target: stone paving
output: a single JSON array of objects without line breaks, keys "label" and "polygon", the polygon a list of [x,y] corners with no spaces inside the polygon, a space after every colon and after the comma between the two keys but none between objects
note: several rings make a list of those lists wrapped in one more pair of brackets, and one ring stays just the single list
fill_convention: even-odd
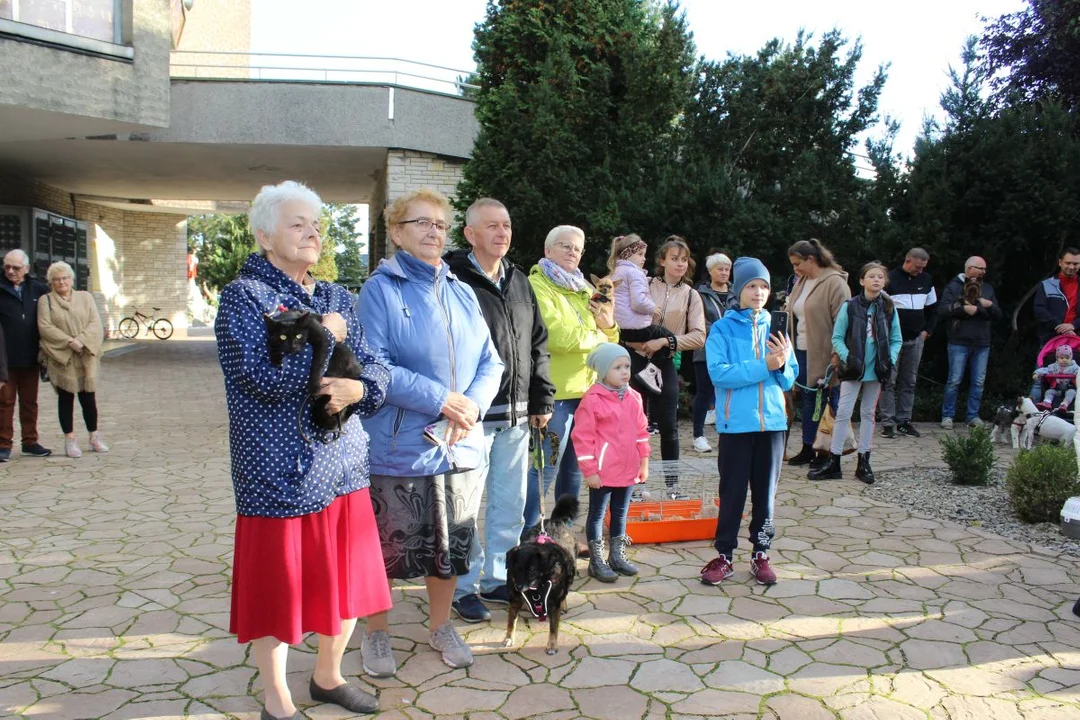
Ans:
[{"label": "stone paving", "polygon": [[[768,589],[750,583],[745,548],[738,554],[736,576],[717,589],[700,584],[697,573],[714,552],[707,541],[631,548],[642,575],[610,585],[580,579],[571,595],[557,656],[544,655],[545,628],[518,628],[520,648],[502,649],[505,612],[496,608],[491,625],[460,626],[477,657],[473,668],[450,670],[427,645],[418,583],[395,585],[392,624],[400,670],[396,679],[358,681],[378,689],[386,718],[548,718],[552,720],[721,717],[791,720],[898,718],[1037,720],[1080,718],[1080,622],[1069,612],[1080,588],[1080,573],[1073,559],[863,498],[857,481],[811,484],[799,474],[785,472],[778,500],[778,539],[772,556],[781,582]],[[223,392],[212,341],[140,342],[137,350],[105,359],[99,400],[103,430],[113,452],[79,459],[14,457],[0,472],[0,716],[40,718],[258,718],[261,689],[244,647],[228,634],[228,583],[234,509],[229,479]],[[936,441],[929,437],[879,442],[875,466],[939,463]],[[311,641],[291,654],[290,675],[296,700],[309,718],[347,718],[338,708],[310,704],[306,687],[315,660]],[[51,389],[41,392],[43,438],[59,449]],[[361,673],[358,637],[345,660],[346,674]]]}]

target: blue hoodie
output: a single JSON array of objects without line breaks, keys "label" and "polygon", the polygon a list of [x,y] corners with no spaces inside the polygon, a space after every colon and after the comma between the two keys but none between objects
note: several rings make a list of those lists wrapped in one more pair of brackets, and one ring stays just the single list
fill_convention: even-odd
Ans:
[{"label": "blue hoodie", "polygon": [[384,408],[364,423],[371,438],[371,473],[395,477],[418,477],[480,467],[486,450],[482,426],[478,421],[473,432],[450,448],[430,443],[424,436],[425,427],[438,421],[450,391],[461,392],[477,404],[482,419],[500,387],[504,366],[498,355],[473,289],[450,272],[445,261],[438,269],[401,250],[389,259],[383,260],[362,287],[359,300],[359,313],[368,334],[368,341],[380,362],[390,369],[391,377]]},{"label": "blue hoodie", "polygon": [[[342,286],[318,281],[312,295],[259,254],[250,255],[236,279],[222,290],[215,328],[219,358],[224,376],[228,410],[231,466],[237,509],[239,515],[284,518],[314,513],[327,507],[335,498],[369,486],[368,439],[360,418],[372,415],[382,404],[389,377],[387,369],[378,363],[365,342],[364,329],[357,320],[353,298]],[[281,305],[289,309],[306,309],[322,314],[337,312],[345,318],[348,333],[345,342],[364,367],[360,379],[364,385],[364,396],[340,437],[306,442],[300,434],[299,423],[311,439],[321,435],[311,419],[311,403],[306,401],[312,350],[309,344],[300,352],[285,356],[280,367],[270,365],[264,313],[274,313]],[[332,350],[336,343],[329,331],[325,334]]]},{"label": "blue hoodie", "polygon": [[718,433],[728,434],[787,430],[788,424],[783,393],[793,387],[799,369],[794,353],[790,353],[784,366],[780,370],[769,371],[766,365],[767,346],[771,317],[768,311],[758,312],[756,320],[752,319],[750,310],[730,309],[722,318],[713,324],[706,343],[706,361],[710,377],[716,389],[716,427]]}]

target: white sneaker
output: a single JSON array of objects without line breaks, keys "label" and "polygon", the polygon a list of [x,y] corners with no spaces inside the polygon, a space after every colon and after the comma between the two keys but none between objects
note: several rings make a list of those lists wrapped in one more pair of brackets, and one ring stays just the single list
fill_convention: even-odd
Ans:
[{"label": "white sneaker", "polygon": [[76,439],[69,439],[65,438],[65,454],[71,458],[80,458],[82,454],[81,450]]},{"label": "white sneaker", "polygon": [[694,448],[697,452],[704,453],[711,452],[713,449],[704,436],[699,436],[694,439]]},{"label": "white sneaker", "polygon": [[715,425],[716,419],[715,409],[712,409],[706,412],[704,423],[707,425]]},{"label": "white sneaker", "polygon": [[940,424],[940,428],[947,430],[952,430],[954,423],[952,418],[943,418]]},{"label": "white sneaker", "polygon": [[110,449],[102,440],[99,432],[95,431],[90,434],[89,444],[92,451],[100,453],[107,453]]}]

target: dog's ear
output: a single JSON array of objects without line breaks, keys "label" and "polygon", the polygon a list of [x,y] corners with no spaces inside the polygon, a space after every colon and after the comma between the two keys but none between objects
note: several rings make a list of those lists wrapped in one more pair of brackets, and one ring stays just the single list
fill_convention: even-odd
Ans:
[{"label": "dog's ear", "polygon": [[622,278],[619,278],[614,280],[613,279],[612,286],[614,288],[622,284],[623,280]]},{"label": "dog's ear", "polygon": [[508,572],[513,567],[517,560],[520,548],[519,546],[510,549],[506,554],[505,559],[505,565]]},{"label": "dog's ear", "polygon": [[590,279],[591,283],[595,286],[598,286],[600,282],[601,278],[599,278],[594,274],[590,274]]}]

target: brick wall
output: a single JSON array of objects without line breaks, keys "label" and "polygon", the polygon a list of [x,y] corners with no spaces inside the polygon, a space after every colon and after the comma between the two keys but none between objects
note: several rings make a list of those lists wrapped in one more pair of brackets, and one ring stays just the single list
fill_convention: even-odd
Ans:
[{"label": "brick wall", "polygon": [[410,150],[390,149],[387,154],[386,168],[382,180],[372,198],[370,209],[370,236],[369,257],[370,267],[374,268],[380,259],[392,253],[392,244],[386,234],[382,211],[397,198],[413,190],[424,188],[432,188],[451,198],[455,197],[457,185],[462,178],[464,160],[447,158],[428,153]]}]

